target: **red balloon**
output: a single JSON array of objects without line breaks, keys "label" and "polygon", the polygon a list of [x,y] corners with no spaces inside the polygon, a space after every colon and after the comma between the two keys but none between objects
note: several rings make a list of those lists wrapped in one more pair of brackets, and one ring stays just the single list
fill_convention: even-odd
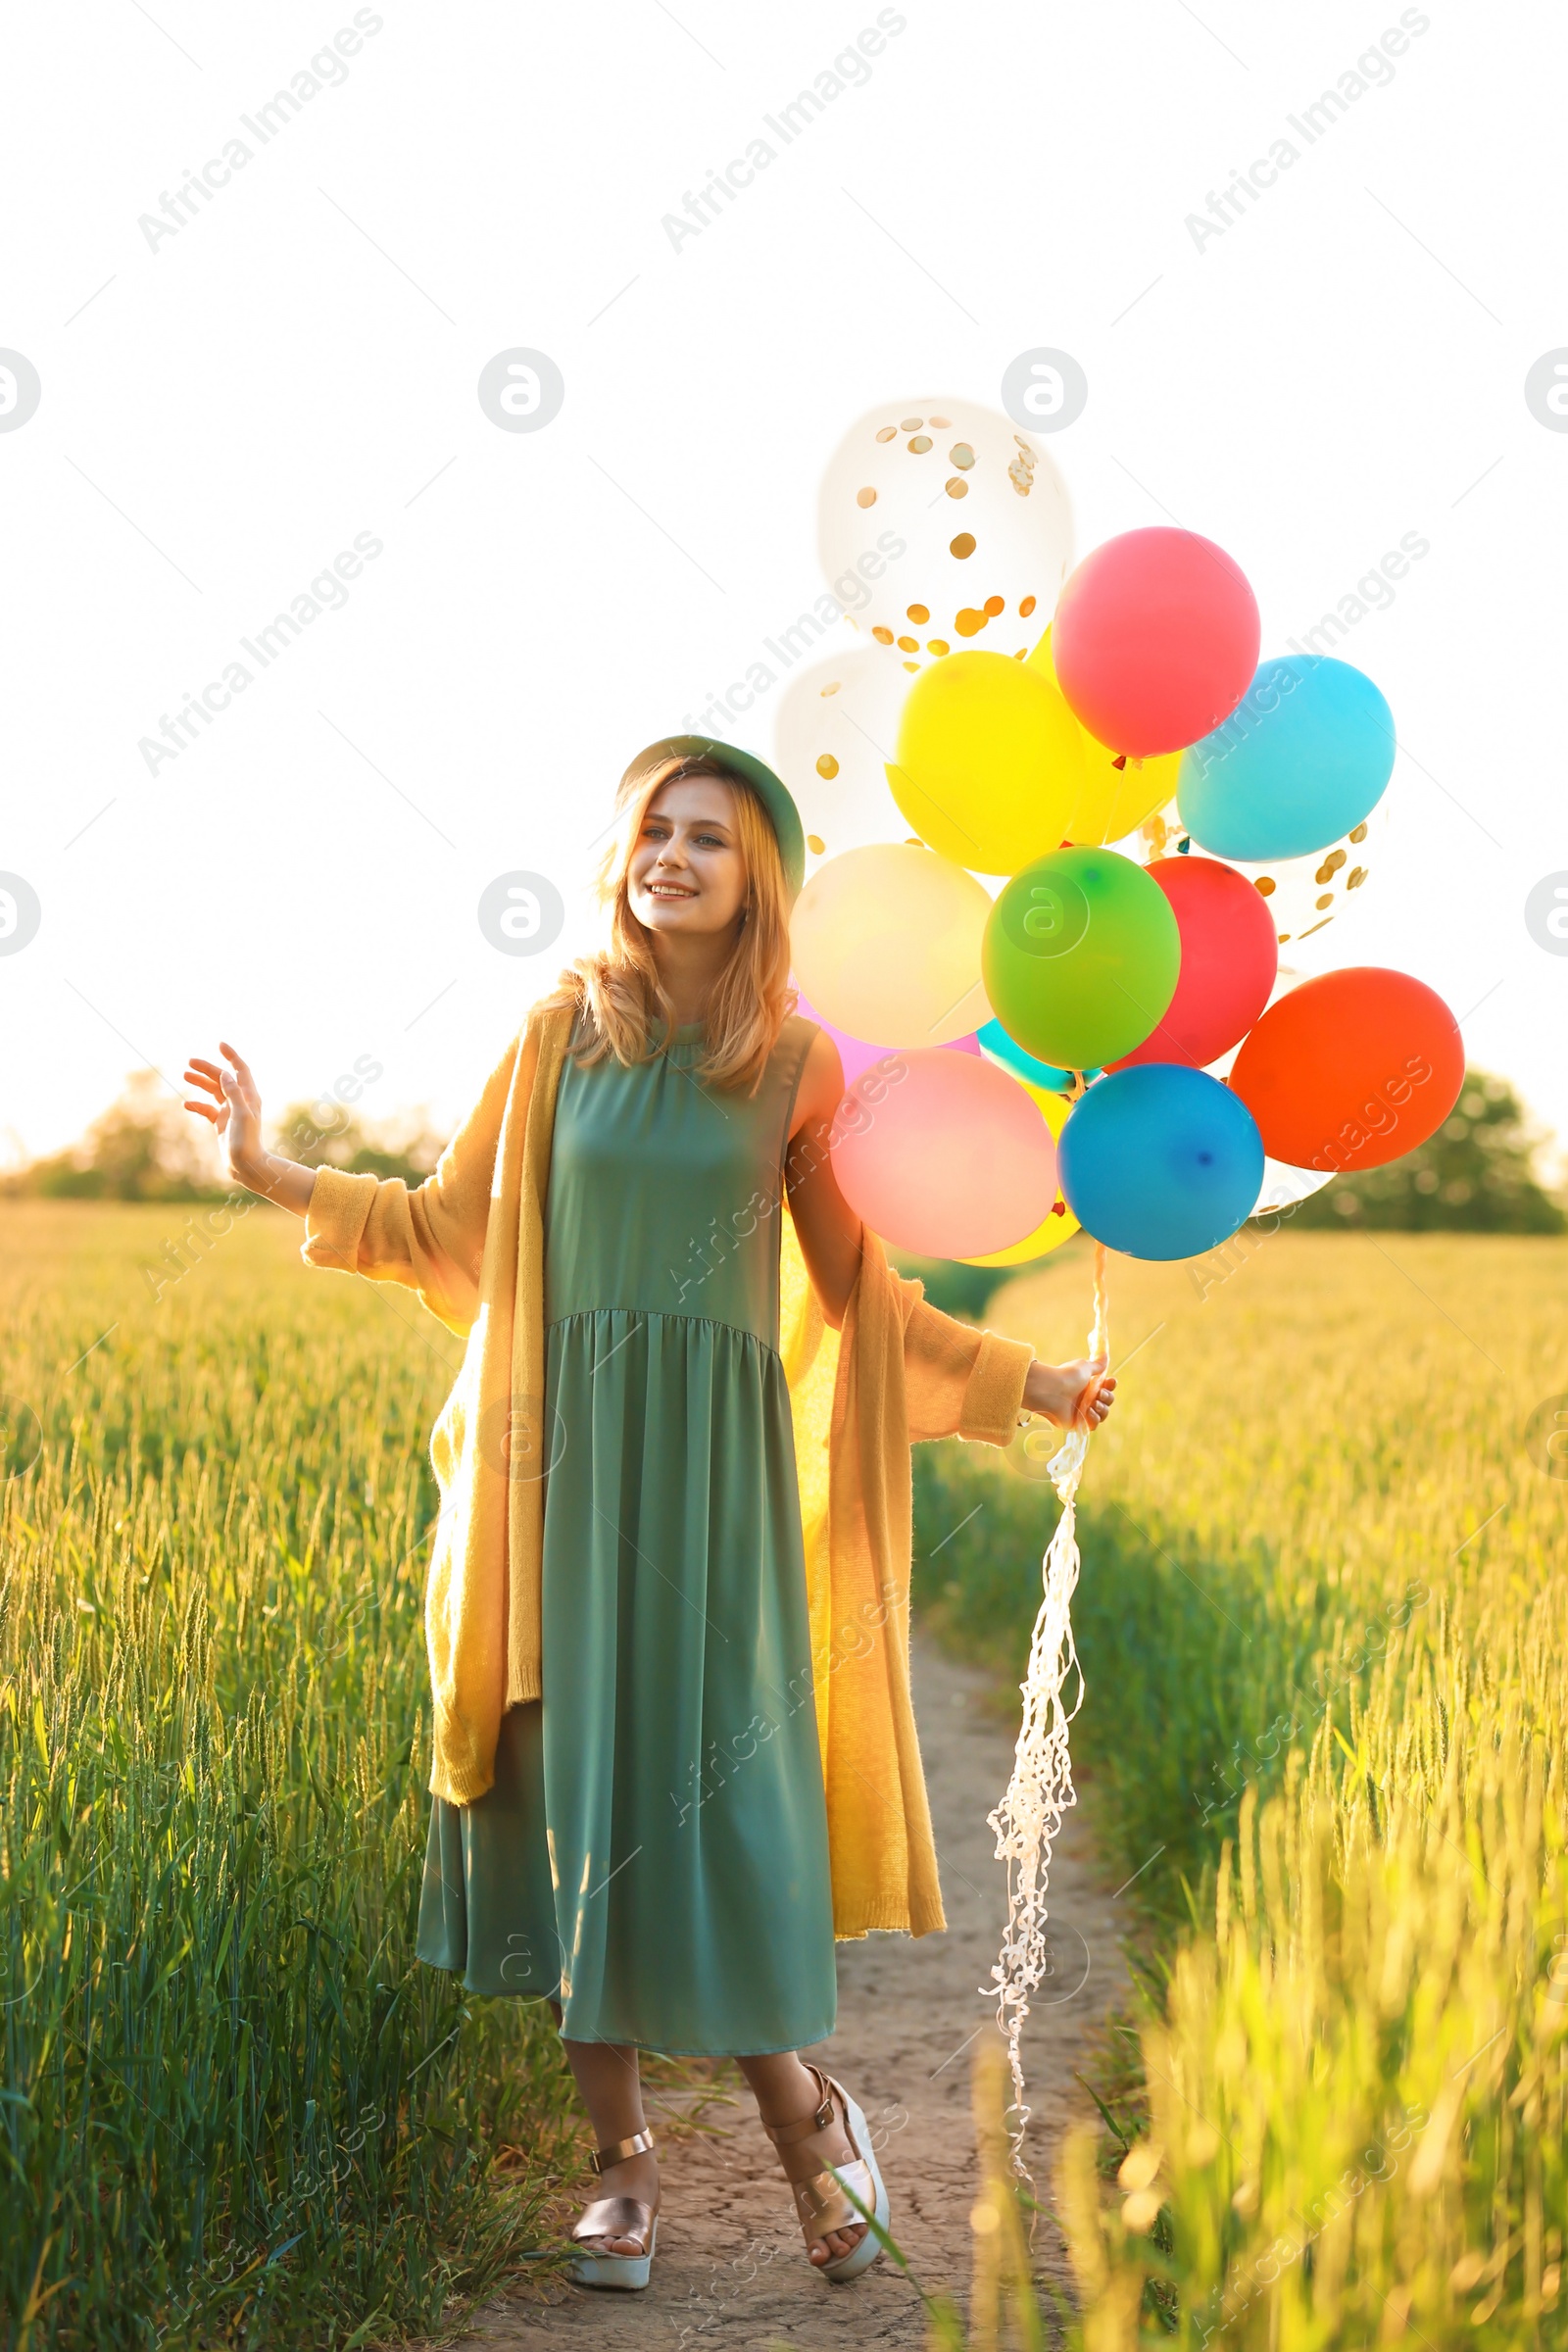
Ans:
[{"label": "red balloon", "polygon": [[1256,1119],[1267,1153],[1293,1166],[1355,1172],[1394,1161],[1425,1141],[1446,1119],[1463,1087],[1464,1054],[1457,1024],[1440,996],[1410,975],[1381,967],[1348,967],[1307,980],[1269,1008],[1244,1042],[1229,1082]]},{"label": "red balloon", "polygon": [[1146,870],[1166,896],[1176,916],[1181,944],[1180,971],[1172,1004],[1145,1041],[1110,1066],[1113,1070],[1145,1062],[1172,1062],[1201,1068],[1244,1038],[1264,1009],[1277,972],[1278,948],[1272,915],[1251,882],[1223,861],[1190,855],[1152,861]]},{"label": "red balloon", "polygon": [[1127,756],[1145,758],[1182,750],[1216,728],[1236,708],[1253,678],[1260,646],[1260,619],[1253,592],[1236,563],[1214,543],[1193,532],[1157,525],[1122,534],[1097,548],[1078,565],[1061,590],[1052,626],[1052,651],[1060,689],[1078,719],[1098,742]]}]

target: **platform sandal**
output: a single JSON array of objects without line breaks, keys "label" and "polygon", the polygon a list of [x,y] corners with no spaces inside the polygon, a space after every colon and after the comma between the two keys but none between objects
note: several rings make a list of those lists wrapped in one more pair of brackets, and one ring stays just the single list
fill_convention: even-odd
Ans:
[{"label": "platform sandal", "polygon": [[[808,2249],[831,2232],[864,2227],[864,2234],[850,2252],[816,2269],[833,2283],[847,2283],[867,2269],[883,2250],[879,2238],[864,2223],[868,2211],[885,2231],[890,2226],[891,2207],[863,2113],[837,2081],[807,2061],[821,2097],[809,2117],[783,2126],[761,2126],[779,2153],[786,2180],[791,2186]],[[828,2166],[801,2144],[835,2122],[835,2101],[855,2156],[848,2162]]]},{"label": "platform sandal", "polygon": [[[635,2237],[644,2249],[635,2256],[602,2251],[572,2253],[568,2274],[574,2283],[599,2288],[636,2290],[648,2287],[657,2238],[658,2209],[640,2200],[622,2196],[602,2198],[589,2204],[572,2231],[573,2242],[600,2237]],[[655,2150],[653,2134],[645,2130],[593,2152],[588,2160],[596,2176],[635,2155]]]}]

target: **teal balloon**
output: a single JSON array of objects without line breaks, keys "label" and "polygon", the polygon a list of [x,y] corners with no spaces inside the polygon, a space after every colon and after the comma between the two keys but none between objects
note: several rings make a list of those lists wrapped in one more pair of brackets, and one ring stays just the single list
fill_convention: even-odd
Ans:
[{"label": "teal balloon", "polygon": [[1075,1103],[1058,1142],[1058,1174],[1063,1197],[1085,1230],[1108,1247],[1143,1259],[1169,1260],[1194,1256],[1228,1239],[1251,1213],[1263,1179],[1264,1153],[1259,1128],[1242,1099],[1206,1073],[1182,1064],[1146,1063],[1108,1074]]},{"label": "teal balloon", "polygon": [[1182,824],[1200,846],[1218,858],[1251,861],[1285,859],[1326,849],[1365,819],[1382,796],[1395,764],[1396,739],[1392,710],[1378,687],[1358,669],[1334,658],[1295,655],[1264,661],[1242,702],[1224,723],[1186,751],[1178,774],[1178,807]]},{"label": "teal balloon", "polygon": [[1180,935],[1170,902],[1142,866],[1106,848],[1072,847],[1050,853],[1022,869],[1000,894],[988,919],[982,947],[982,974],[992,1010],[1007,1035],[1039,1060],[1068,1072],[1100,1068],[1130,1052],[1150,1035],[1170,1005],[1180,969]]},{"label": "teal balloon", "polygon": [[[1071,1089],[1075,1073],[1038,1059],[1012,1039],[997,1019],[993,1018],[978,1028],[977,1037],[983,1052],[1015,1075],[1049,1092],[1065,1093]],[[1098,1070],[1083,1073],[1087,1077],[1099,1075]]]}]

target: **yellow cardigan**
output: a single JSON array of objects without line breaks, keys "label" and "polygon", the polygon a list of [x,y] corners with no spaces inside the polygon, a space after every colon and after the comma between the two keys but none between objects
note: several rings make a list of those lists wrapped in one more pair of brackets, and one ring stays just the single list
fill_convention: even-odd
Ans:
[{"label": "yellow cardigan", "polygon": [[[433,1792],[458,1805],[489,1788],[503,1710],[541,1697],[541,1582],[545,1399],[544,1215],[557,1090],[571,1025],[570,1008],[535,1009],[508,1049],[431,1176],[411,1194],[400,1180],[320,1168],[316,1175],[302,1254],[308,1265],[407,1284],[466,1346],[462,1370],[432,1433],[431,1455],[442,1496],[425,1596],[434,1717]],[[956,1434],[1002,1446],[1013,1437],[1031,1348],[953,1321],[925,1301],[920,1284],[898,1277],[869,1232],[841,1332],[828,1326],[809,1283],[786,1200],[781,1233],[781,1352],[792,1399],[837,1937],[892,1929],[920,1935],[945,1926],[908,1681],[908,1595],[911,1544],[910,1442]]]}]

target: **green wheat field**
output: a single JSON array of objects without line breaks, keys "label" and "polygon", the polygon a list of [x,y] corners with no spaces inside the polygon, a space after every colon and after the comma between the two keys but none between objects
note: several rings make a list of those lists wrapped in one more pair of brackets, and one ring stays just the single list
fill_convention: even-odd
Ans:
[{"label": "green wheat field", "polygon": [[[1384,2343],[1526,2347],[1562,2341],[1568,2016],[1566,1467],[1548,1449],[1554,1398],[1568,1406],[1568,1241],[1280,1232],[1199,1271],[1111,1261],[1118,1410],[1092,1448],[1079,1520],[1084,1568],[1074,1614],[1088,1689],[1073,1734],[1085,1803],[1136,1949],[1141,1989],[1092,2079],[1103,2116],[1071,2142],[1035,2234],[1066,2228],[1081,2299],[1070,2336],[1091,2352],[1147,2342],[1345,2352]],[[303,1271],[295,1223],[260,1208],[171,1259],[191,1212],[170,1205],[0,1202],[0,2348],[367,2345],[436,2328],[549,2239],[551,2202],[580,2169],[579,2136],[549,2021],[520,2006],[473,2002],[411,1950],[426,1815],[422,1579],[435,1499],[424,1446],[461,1349],[407,1295]],[[1055,1505],[1039,1461],[956,1444],[917,1449],[916,1600],[943,1638],[1017,1682]],[[1081,1353],[1091,1305],[1088,1250],[1075,1245],[996,1296],[985,1318],[1057,1355]],[[975,2343],[1055,2341],[1029,2300],[1025,2241],[1012,2213],[977,2237]]]},{"label": "green wheat field", "polygon": [[426,1815],[421,1578],[435,1496],[424,1445],[461,1349],[414,1299],[303,1269],[295,1221],[262,1207],[183,1255],[190,1269],[153,1296],[192,1213],[176,1206],[24,1203],[0,1207],[9,1481],[0,1490],[0,1854],[6,1879],[0,1912],[0,2342],[7,2346],[354,2345],[436,2324],[450,2293],[482,2289],[529,2230],[567,2118],[553,2028],[530,2004],[464,2003],[456,1980],[417,1965],[412,1947]]},{"label": "green wheat field", "polygon": [[[1106,1870],[1142,1912],[1148,2000],[1126,2037],[1127,2100],[1107,2099],[1109,2131],[1073,2143],[1057,2188],[1081,2290],[1086,2352],[1154,2341],[1288,2352],[1352,2352],[1383,2343],[1525,2347],[1566,2342],[1561,2275],[1568,2217],[1568,1463],[1545,1450],[1556,1398],[1568,1423],[1568,1244],[1550,1239],[1277,1233],[1196,1268],[1111,1263],[1113,1355],[1124,1364],[1116,1413],[1092,1449],[1079,1516],[1083,1570],[1074,1615],[1087,1688],[1073,1741]],[[1048,1490],[963,1447],[959,1463],[916,1453],[926,1544],[917,1589],[952,1640],[1017,1672]],[[1055,1353],[1083,1348],[1090,1275],[1082,1256],[1011,1285],[987,1318]]]}]

